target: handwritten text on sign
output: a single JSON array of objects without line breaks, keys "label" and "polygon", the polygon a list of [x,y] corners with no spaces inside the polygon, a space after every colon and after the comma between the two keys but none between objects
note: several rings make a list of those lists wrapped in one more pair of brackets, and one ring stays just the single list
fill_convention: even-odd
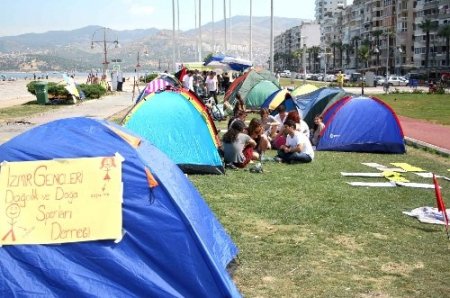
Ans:
[{"label": "handwritten text on sign", "polygon": [[6,162],[1,165],[0,174],[0,245],[28,244],[45,244],[86,241],[104,239],[117,239],[121,238],[122,220],[122,157],[118,155],[113,157],[105,157],[65,159],[42,161]]}]

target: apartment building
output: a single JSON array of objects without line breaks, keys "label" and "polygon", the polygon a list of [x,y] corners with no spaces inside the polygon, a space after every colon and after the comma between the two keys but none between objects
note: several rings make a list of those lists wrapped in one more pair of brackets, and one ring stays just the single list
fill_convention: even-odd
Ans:
[{"label": "apartment building", "polygon": [[327,17],[329,14],[334,12],[347,6],[347,0],[316,0],[315,3],[315,18],[318,23],[321,23],[323,19]]},{"label": "apartment building", "polygon": [[420,28],[420,24],[424,21],[429,20],[436,24],[437,28],[447,24],[450,25],[450,0],[416,0],[414,27],[415,27],[413,44],[414,52],[414,67],[421,68],[427,67],[429,70],[433,71],[444,68],[449,69],[450,65],[447,64],[446,54],[447,48],[445,37],[439,36],[439,32],[436,28],[430,31],[430,45],[428,59],[428,66],[426,60],[426,33]]},{"label": "apartment building", "polygon": [[[405,74],[412,71],[420,71],[449,68],[446,57],[446,39],[438,34],[438,30],[431,30],[430,35],[430,47],[428,61],[428,67],[426,67],[426,33],[419,28],[423,21],[429,20],[440,26],[450,23],[450,0],[354,0],[352,5],[338,8],[331,12],[327,6],[324,14],[325,2],[316,0],[316,18],[320,19],[321,29],[321,44],[322,52],[326,52],[327,61],[337,58],[340,63],[327,64],[328,70],[347,69],[373,71],[381,75],[389,73]],[[357,54],[361,46],[368,46],[370,54],[368,61],[361,61]],[[330,49],[336,47],[336,41],[341,44],[338,51],[330,53]]]},{"label": "apartment building", "polygon": [[303,47],[309,48],[320,45],[320,26],[317,22],[311,21],[303,21],[301,25],[293,27],[274,38],[274,60],[275,68],[278,70],[288,69],[292,71],[299,71],[302,63]]}]

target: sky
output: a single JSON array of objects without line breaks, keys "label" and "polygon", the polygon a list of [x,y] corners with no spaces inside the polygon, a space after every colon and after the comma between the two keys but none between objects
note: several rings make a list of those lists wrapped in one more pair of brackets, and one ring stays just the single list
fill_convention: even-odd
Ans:
[{"label": "sky", "polygon": [[[173,24],[172,13],[172,0],[35,0],[1,0],[0,19],[0,36],[12,36],[27,33],[40,33],[49,31],[70,30],[76,29],[91,25],[97,25],[107,27],[116,30],[143,29],[153,28],[164,29],[172,29]],[[230,15],[230,3],[231,5],[231,16],[242,15],[250,15],[250,0],[178,0],[180,13],[179,20],[179,28],[184,31],[195,28],[195,8],[201,1],[201,24],[211,22],[213,13],[211,4],[214,3],[214,22],[224,19],[224,2],[226,3],[227,19]],[[273,0],[274,10],[274,16],[293,18],[314,19],[315,0]],[[252,0],[253,16],[271,16],[271,0]]]}]

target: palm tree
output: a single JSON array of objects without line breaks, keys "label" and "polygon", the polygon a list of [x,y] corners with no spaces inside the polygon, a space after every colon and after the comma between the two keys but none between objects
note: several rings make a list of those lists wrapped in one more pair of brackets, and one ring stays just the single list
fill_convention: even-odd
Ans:
[{"label": "palm tree", "polygon": [[311,47],[306,49],[306,53],[308,54],[307,57],[308,60],[307,63],[309,65],[309,69],[313,71],[311,72],[315,72],[315,70],[313,66],[313,58],[312,60],[313,56],[313,48]]},{"label": "palm tree", "polygon": [[336,59],[336,49],[339,45],[339,43],[338,42],[334,42],[329,45],[332,47],[333,59],[333,69],[335,69]]},{"label": "palm tree", "polygon": [[430,41],[430,33],[431,31],[435,31],[438,27],[438,23],[436,21],[432,21],[428,19],[423,21],[418,25],[421,30],[426,33],[426,44],[425,63],[425,68],[428,69],[429,63],[429,59]]},{"label": "palm tree", "polygon": [[[362,62],[364,62],[366,70],[368,67],[368,61],[370,57],[370,49],[368,45],[364,44],[359,48],[357,55]],[[364,90],[365,78],[364,80],[365,74],[365,70],[362,74],[363,79],[361,83],[361,94],[364,95]]]},{"label": "palm tree", "polygon": [[354,48],[355,62],[355,69],[358,69],[359,65],[358,56],[359,56],[358,53],[358,42],[360,39],[360,37],[358,36],[354,36],[352,39],[352,43],[354,44]]},{"label": "palm tree", "polygon": [[343,68],[343,51],[344,47],[342,46],[344,46],[342,42],[340,41],[339,40],[337,47],[339,51],[340,64],[340,68],[343,70],[344,66]]},{"label": "palm tree", "polygon": [[299,66],[297,67],[300,71],[300,65],[301,65],[300,61],[301,61],[303,57],[303,53],[302,49],[298,49],[292,53],[293,60],[297,62],[293,64]]},{"label": "palm tree", "polygon": [[340,51],[345,51],[346,55],[346,63],[347,67],[349,66],[350,62],[350,51],[352,48],[350,44],[343,44],[342,46],[342,50]]},{"label": "palm tree", "polygon": [[[379,45],[380,37],[383,33],[383,31],[381,30],[376,30],[372,32],[373,36],[375,36],[375,42],[376,42],[375,46],[377,50],[376,52],[375,50],[376,56],[376,64],[377,72],[378,72],[378,68],[380,64],[380,52],[379,48],[380,44]],[[376,74],[378,75],[378,73]]]},{"label": "palm tree", "polygon": [[446,64],[447,68],[450,68],[450,24],[446,24],[439,27],[438,35],[445,38],[446,42]]}]

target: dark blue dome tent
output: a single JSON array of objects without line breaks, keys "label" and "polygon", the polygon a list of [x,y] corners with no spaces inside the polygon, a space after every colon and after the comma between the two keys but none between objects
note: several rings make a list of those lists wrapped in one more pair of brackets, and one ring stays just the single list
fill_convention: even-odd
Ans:
[{"label": "dark blue dome tent", "polygon": [[316,115],[322,114],[325,109],[332,104],[343,97],[344,97],[345,93],[344,89],[327,87],[323,87],[309,93],[296,96],[294,100],[298,109],[302,116],[302,118],[311,128],[314,124],[314,119]]},{"label": "dark blue dome tent", "polygon": [[[123,156],[122,173],[123,193],[122,214],[124,235],[120,242],[106,240],[50,245],[5,245],[0,248],[0,292],[2,297],[183,297],[241,297],[225,267],[237,255],[237,248],[196,189],[174,163],[154,146],[140,139],[121,127],[108,122],[84,118],[69,118],[48,123],[32,129],[14,138],[0,146],[0,160],[9,162],[106,156],[113,156],[116,152]],[[149,171],[158,185],[148,183]]]},{"label": "dark blue dome tent", "polygon": [[325,128],[322,133],[316,150],[380,153],[405,153],[404,135],[398,118],[392,108],[382,101],[374,97],[353,97],[349,96],[343,98],[332,105],[323,114]]}]

